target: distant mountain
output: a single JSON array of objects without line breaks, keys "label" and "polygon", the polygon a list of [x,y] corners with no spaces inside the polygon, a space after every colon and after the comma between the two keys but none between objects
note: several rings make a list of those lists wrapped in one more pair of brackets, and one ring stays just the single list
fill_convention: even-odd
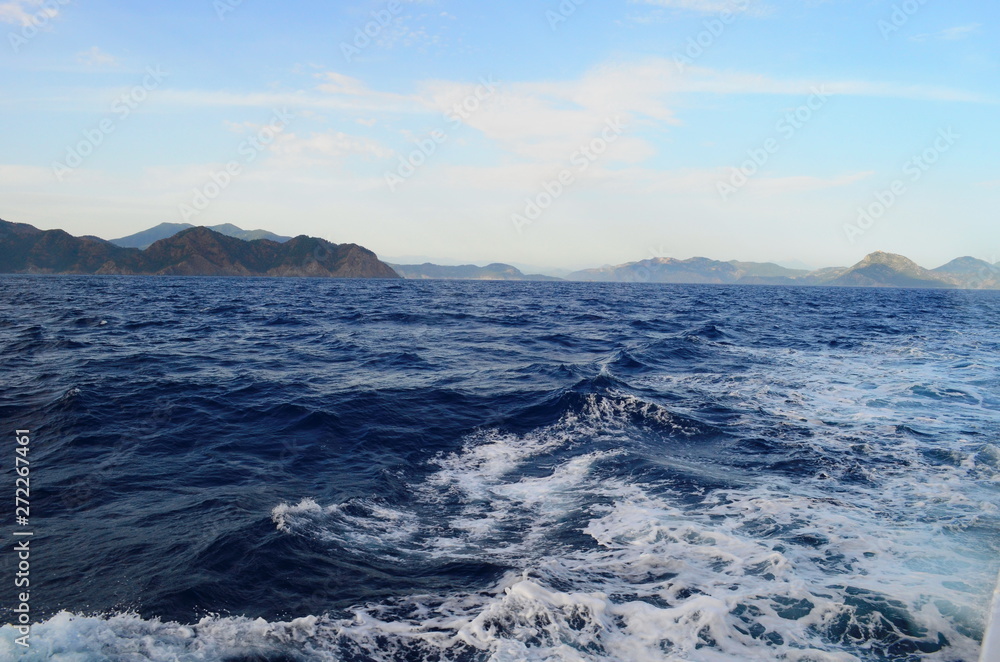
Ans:
[{"label": "distant mountain", "polygon": [[292,237],[279,235],[265,230],[244,230],[232,224],[227,223],[213,226],[206,226],[210,229],[221,234],[246,241],[253,241],[259,239],[267,239],[279,243],[284,243],[292,239]]},{"label": "distant mountain", "polygon": [[30,225],[0,221],[0,273],[95,273],[123,250],[103,240],[87,237],[74,237],[61,230],[42,231]]},{"label": "distant mountain", "polygon": [[[164,224],[120,241],[144,241],[158,233],[169,235],[153,242],[148,248],[124,247],[92,236],[74,237],[61,230],[42,231],[31,225],[0,221],[0,273],[71,274],[142,274],[151,275],[387,278],[474,280],[561,280],[547,275],[527,274],[508,264],[444,266],[428,263],[417,265],[390,265],[380,261],[372,251],[353,244],[336,245],[322,239],[307,237],[244,240],[228,234],[278,236],[262,231],[246,232],[231,224],[211,228]],[[772,263],[713,260],[701,257],[686,259],[656,258],[568,273],[567,280],[598,282],[623,282],[780,285],[805,286],[1000,289],[1000,266],[970,257],[957,258],[933,270],[925,269],[904,256],[878,251],[850,267],[834,267],[810,271],[788,268]]]},{"label": "distant mountain", "polygon": [[568,280],[607,282],[626,282],[783,285],[810,286],[871,287],[1000,289],[1000,266],[972,258],[959,258],[933,270],[925,269],[903,256],[882,252],[874,252],[852,267],[833,267],[810,271],[786,268],[776,264],[734,261],[725,262],[699,257],[682,260],[671,258],[655,258],[618,265],[578,271],[567,275]]},{"label": "distant mountain", "polygon": [[744,262],[733,260],[728,262],[739,270],[743,277],[756,277],[771,278],[775,277],[790,278],[794,278],[808,274],[811,271],[807,269],[797,269],[783,266],[773,263]]},{"label": "distant mountain", "polygon": [[106,241],[72,236],[61,230],[43,231],[26,224],[11,223],[0,220],[0,273],[135,275],[316,277],[353,278],[400,278],[397,274],[368,249],[352,244],[333,244],[322,239],[300,236],[283,243],[266,240],[242,241],[203,227],[190,228],[154,243],[147,249],[120,247]]},{"label": "distant mountain", "polygon": [[[157,241],[171,237],[185,230],[196,227],[186,223],[162,223],[154,227],[146,230],[123,238],[110,240],[111,243],[121,247],[127,247],[145,249]],[[292,237],[286,237],[262,230],[246,231],[232,224],[227,223],[207,228],[223,235],[247,241],[266,239],[280,243],[288,241]]]},{"label": "distant mountain", "polygon": [[653,258],[621,265],[582,270],[567,275],[568,280],[600,282],[700,283],[705,284],[795,284],[794,279],[807,273],[801,270],[788,269],[772,263],[759,263],[734,261],[724,262],[701,257],[682,260],[671,258]]},{"label": "distant mountain", "polygon": [[808,272],[814,271],[816,268],[807,264],[800,260],[785,260],[787,261],[778,262],[777,265],[790,269]]},{"label": "distant mountain", "polygon": [[523,273],[528,274],[546,276],[563,280],[566,276],[574,271],[574,269],[549,267],[513,262],[509,263]]},{"label": "distant mountain", "polygon": [[903,256],[879,251],[868,255],[860,262],[828,283],[832,286],[868,287],[947,288],[956,286],[951,282],[944,280],[937,274],[925,269]]},{"label": "distant mountain", "polygon": [[796,279],[799,284],[806,285],[827,285],[848,270],[848,267],[830,267],[826,268],[818,269]]},{"label": "distant mountain", "polygon": [[474,265],[446,266],[427,263],[419,265],[390,265],[401,277],[408,279],[437,279],[460,280],[514,280],[550,281],[561,280],[554,277],[537,274],[526,275],[516,268],[508,264],[495,263],[482,267]]},{"label": "distant mountain", "polygon": [[111,244],[121,247],[144,249],[156,241],[170,237],[184,230],[194,227],[193,225],[185,223],[162,223],[154,227],[122,238],[109,240]]},{"label": "distant mountain", "polygon": [[960,287],[971,289],[1000,289],[1000,265],[993,265],[988,262],[971,257],[961,257],[953,260],[942,266],[932,270],[932,272],[942,278],[950,281]]}]

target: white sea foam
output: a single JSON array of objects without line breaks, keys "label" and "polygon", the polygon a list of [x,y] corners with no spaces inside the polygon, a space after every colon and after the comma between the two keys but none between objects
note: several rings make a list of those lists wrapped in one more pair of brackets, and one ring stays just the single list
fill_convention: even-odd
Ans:
[{"label": "white sea foam", "polygon": [[[976,660],[984,605],[996,570],[963,532],[997,525],[998,454],[994,445],[961,437],[919,442],[894,430],[905,422],[930,430],[950,429],[978,399],[948,395],[961,386],[925,390],[913,396],[912,384],[878,380],[893,366],[870,366],[845,358],[830,360],[824,377],[801,383],[799,374],[823,375],[808,365],[821,358],[801,354],[770,357],[757,375],[689,375],[672,381],[722,394],[732,408],[760,408],[813,431],[796,449],[820,457],[848,458],[857,453],[860,482],[843,485],[836,478],[763,476],[694,494],[602,472],[627,450],[639,418],[681,437],[698,431],[665,408],[630,397],[594,397],[555,424],[521,435],[491,429],[471,436],[460,451],[434,459],[427,479],[411,487],[412,501],[404,509],[368,499],[324,506],[312,499],[276,506],[271,514],[278,530],[384,556],[419,554],[428,558],[493,560],[513,568],[496,585],[482,591],[454,591],[357,606],[349,618],[319,615],[281,624],[240,618],[209,618],[190,626],[142,620],[135,616],[83,617],[61,614],[35,627],[34,647],[26,660],[217,660],[236,655],[293,653],[309,660],[398,660],[409,654],[429,659],[516,661],[743,661],[844,662],[905,655],[908,643],[922,660]],[[941,397],[950,402],[932,417],[901,419],[895,405],[911,397]],[[555,527],[571,525],[593,543],[561,546],[551,536]],[[0,656],[15,654],[13,629],[0,628]],[[948,462],[928,463],[921,452],[936,443],[948,453]],[[752,432],[761,422],[749,414],[739,424]]]},{"label": "white sea foam", "polygon": [[324,507],[311,498],[306,498],[296,505],[280,504],[272,510],[272,520],[282,532],[309,535],[324,541],[337,543],[349,549],[358,549],[381,555],[394,555],[397,548],[404,545],[419,532],[419,523],[413,513],[393,508],[372,500],[355,499],[342,504],[335,504]]}]

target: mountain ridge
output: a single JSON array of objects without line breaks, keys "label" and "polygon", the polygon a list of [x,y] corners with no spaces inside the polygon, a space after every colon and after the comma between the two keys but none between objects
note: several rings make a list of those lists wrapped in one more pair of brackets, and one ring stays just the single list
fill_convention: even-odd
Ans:
[{"label": "mountain ridge", "polygon": [[792,284],[792,280],[808,273],[802,270],[789,269],[773,263],[746,262],[734,260],[725,262],[702,257],[694,257],[683,260],[667,257],[656,257],[620,265],[608,265],[594,269],[587,269],[574,272],[566,276],[567,280],[575,280],[605,282],[639,282],[719,284]]},{"label": "mountain ridge", "polygon": [[876,250],[851,267],[830,267],[809,271],[784,267],[773,263],[744,262],[735,260],[726,262],[700,257],[684,259],[659,257],[621,264],[576,271],[568,275],[565,279],[591,282],[634,282],[769,285],[851,287],[891,287],[989,289],[1000,289],[1000,267],[972,257],[958,258],[933,270],[925,269],[904,256]]},{"label": "mountain ridge", "polygon": [[942,288],[955,287],[954,283],[938,278],[935,274],[903,256],[879,251],[870,254],[829,283],[833,286],[850,287],[897,287]]},{"label": "mountain ridge", "polygon": [[205,227],[193,227],[157,241],[144,250],[117,246],[110,242],[90,237],[75,237],[62,230],[42,230],[26,224],[0,220],[0,273],[106,275],[252,276],[344,278],[401,278],[389,266],[379,260],[372,251],[354,244],[333,244],[325,240],[302,235],[281,243],[265,239],[246,241],[225,235]]},{"label": "mountain ridge", "polygon": [[995,265],[973,257],[965,256],[953,260],[931,271],[939,276],[950,280],[960,287],[967,289],[1000,289],[1000,263]]},{"label": "mountain ridge", "polygon": [[[1000,289],[1000,265],[967,256],[956,258],[934,269],[927,269],[901,255],[876,250],[851,267],[831,267],[813,270],[794,269],[768,262],[722,261],[701,257],[683,259],[660,257],[570,272],[564,279],[540,274],[527,274],[507,263],[444,266],[430,263],[415,265],[391,265],[380,260],[372,251],[354,244],[333,244],[325,240],[301,235],[278,242],[267,238],[244,240],[207,227],[187,227],[142,249],[126,247],[92,236],[75,237],[62,230],[44,231],[27,224],[0,220],[0,273],[248,276],[483,280],[621,282],[859,287]],[[181,224],[162,224],[150,229],[170,232]],[[225,224],[213,227],[246,234],[235,225]]]},{"label": "mountain ridge", "polygon": [[[120,247],[145,249],[157,241],[171,237],[185,230],[197,227],[187,223],[169,223],[165,222],[146,230],[121,238],[109,240],[109,242]],[[263,230],[255,230],[247,231],[230,223],[224,223],[206,228],[227,236],[248,241],[259,239],[267,239],[281,243],[286,242],[293,238],[279,235]]]},{"label": "mountain ridge", "polygon": [[390,263],[391,267],[405,279],[424,280],[472,280],[557,281],[562,279],[556,277],[539,274],[525,274],[514,266],[503,263],[492,263],[483,267],[471,264],[452,266],[444,266],[427,262],[419,265],[405,265]]}]

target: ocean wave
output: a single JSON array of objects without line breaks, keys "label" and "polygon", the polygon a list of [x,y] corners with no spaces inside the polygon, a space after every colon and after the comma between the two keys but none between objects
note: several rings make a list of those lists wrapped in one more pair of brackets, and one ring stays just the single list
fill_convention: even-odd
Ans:
[{"label": "ocean wave", "polygon": [[[975,655],[983,625],[975,610],[983,597],[952,582],[971,566],[942,520],[929,516],[917,525],[896,515],[944,501],[949,525],[964,502],[957,482],[944,476],[898,477],[883,482],[878,490],[841,496],[826,494],[808,482],[780,490],[759,482],[736,488],[708,491],[695,500],[683,492],[611,475],[606,468],[627,450],[613,447],[616,436],[638,412],[652,411],[654,420],[668,415],[635,398],[595,398],[556,424],[521,436],[490,429],[471,436],[460,451],[432,459],[433,472],[413,488],[408,502],[427,531],[393,531],[396,555],[422,554],[439,562],[489,558],[510,569],[502,582],[476,593],[436,594],[426,603],[369,604],[356,608],[367,624],[378,623],[386,640],[395,640],[403,622],[407,633],[391,649],[415,651],[430,645],[442,659],[549,660],[837,660],[900,659],[911,654],[929,660]],[[365,540],[407,517],[402,511],[369,509],[362,520],[347,521],[340,515],[345,505],[323,507],[308,499],[297,506],[275,508],[275,523],[304,533],[318,526],[317,539]],[[995,509],[982,502],[966,513],[968,518],[995,517]],[[403,659],[376,647],[365,651],[375,659]],[[360,527],[363,533],[345,534],[344,527]],[[957,471],[975,470],[967,461]],[[381,540],[370,548],[385,549]]]},{"label": "ocean wave", "polygon": [[45,487],[37,493],[49,563],[39,574],[31,652],[14,648],[14,629],[0,628],[0,657],[67,661],[216,660],[484,661],[543,660],[861,660],[973,660],[982,634],[982,612],[997,572],[1000,480],[997,307],[992,298],[964,308],[944,294],[554,284],[550,287],[454,283],[10,278],[2,299],[5,362],[0,415],[30,424],[37,434]]}]

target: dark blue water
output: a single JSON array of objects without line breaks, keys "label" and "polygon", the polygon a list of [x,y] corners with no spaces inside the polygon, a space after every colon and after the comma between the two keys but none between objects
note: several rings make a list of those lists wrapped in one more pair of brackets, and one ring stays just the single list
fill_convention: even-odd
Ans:
[{"label": "dark blue water", "polygon": [[[383,282],[322,280],[2,277],[0,281],[0,419],[6,434],[3,484],[13,500],[13,429],[32,429],[32,606],[35,623],[30,651],[15,646],[13,628],[0,629],[1,659],[68,660],[975,660],[1000,550],[1000,293],[560,283]],[[2,617],[12,620],[14,558],[0,553]]]}]

